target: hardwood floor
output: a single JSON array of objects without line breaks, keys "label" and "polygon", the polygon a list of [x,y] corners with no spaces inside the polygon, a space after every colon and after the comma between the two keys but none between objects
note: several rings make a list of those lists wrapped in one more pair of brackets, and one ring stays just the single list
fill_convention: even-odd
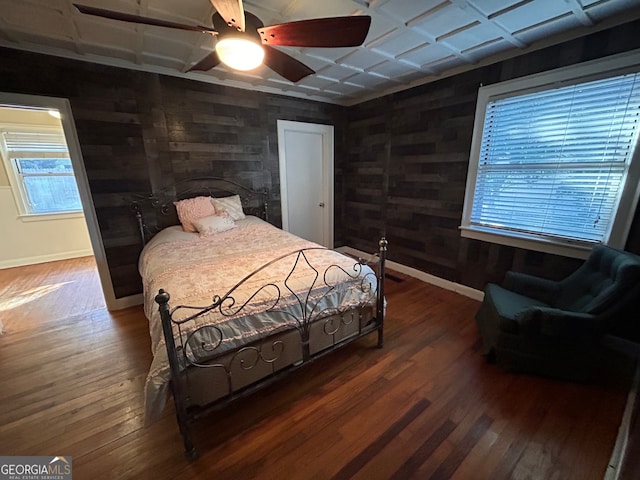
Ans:
[{"label": "hardwood floor", "polygon": [[157,422],[144,428],[142,388],[151,357],[147,322],[140,306],[113,313],[105,310],[93,259],[86,258],[0,271],[0,314],[7,330],[0,340],[0,455],[72,455],[74,478],[331,479],[602,479],[613,447],[628,391],[631,365],[614,356],[603,360],[591,383],[577,384],[506,373],[481,358],[474,317],[478,302],[393,272],[401,281],[387,281],[388,310],[385,347],[377,350],[374,337],[359,341],[292,374],[283,381],[223,411],[194,428],[195,441],[201,455],[191,464],[183,457],[181,441],[171,404]]}]

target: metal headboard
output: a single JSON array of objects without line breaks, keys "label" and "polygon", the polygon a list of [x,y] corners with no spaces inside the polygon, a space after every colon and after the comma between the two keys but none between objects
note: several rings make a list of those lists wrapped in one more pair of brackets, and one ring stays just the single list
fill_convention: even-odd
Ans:
[{"label": "metal headboard", "polygon": [[[268,190],[265,188],[261,190],[255,190],[237,182],[219,177],[206,176],[186,179],[167,186],[149,195],[142,195],[132,201],[130,206],[136,217],[141,240],[144,245],[152,236],[163,228],[172,224],[177,224],[177,213],[173,202],[197,196],[205,196],[220,197],[239,194],[244,209],[250,214],[254,214],[268,221]],[[166,217],[170,222],[159,222],[154,226],[150,227],[145,220],[144,211],[149,209],[144,207],[151,207],[155,213],[156,219]]]}]

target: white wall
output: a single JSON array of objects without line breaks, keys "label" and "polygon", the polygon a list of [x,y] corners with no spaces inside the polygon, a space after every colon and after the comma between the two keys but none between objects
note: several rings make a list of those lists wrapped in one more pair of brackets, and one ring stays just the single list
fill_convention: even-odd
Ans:
[{"label": "white wall", "polygon": [[[45,219],[41,215],[36,219],[20,217],[4,166],[4,162],[0,158],[0,268],[5,268],[77,257],[81,256],[94,255],[84,215],[78,214],[61,216],[53,215]],[[16,125],[60,125],[60,121],[43,112],[24,111],[2,107],[0,111],[0,123]]]},{"label": "white wall", "polygon": [[75,215],[75,218],[61,218],[54,216],[50,219],[33,221],[25,220],[18,217],[18,212],[10,186],[0,186],[0,268],[5,268],[89,255],[93,254],[87,227],[83,215]]}]

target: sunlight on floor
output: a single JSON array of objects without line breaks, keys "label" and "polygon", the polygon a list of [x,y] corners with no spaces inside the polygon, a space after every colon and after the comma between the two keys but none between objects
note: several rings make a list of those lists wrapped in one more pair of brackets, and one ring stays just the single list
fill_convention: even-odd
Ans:
[{"label": "sunlight on floor", "polygon": [[26,304],[30,302],[38,299],[48,294],[57,290],[61,287],[72,282],[63,282],[61,283],[53,284],[41,286],[18,293],[5,299],[0,300],[0,312],[7,311]]}]

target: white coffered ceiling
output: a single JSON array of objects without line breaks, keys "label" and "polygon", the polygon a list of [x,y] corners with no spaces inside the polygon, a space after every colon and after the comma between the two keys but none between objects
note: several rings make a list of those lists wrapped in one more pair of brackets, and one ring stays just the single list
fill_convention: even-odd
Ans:
[{"label": "white coffered ceiling", "polygon": [[[250,73],[231,72],[221,65],[207,72],[183,73],[212,49],[216,39],[209,35],[127,23],[84,15],[76,11],[70,0],[0,0],[0,45],[94,62],[142,70],[347,105],[408,88],[530,50],[640,17],[640,0],[287,0],[244,0],[244,8],[256,15],[267,25],[312,18],[364,14],[372,16],[371,28],[363,46],[352,48],[305,48],[277,47],[314,69],[316,73],[293,85],[264,66]],[[208,0],[74,0],[91,6],[189,24],[211,25],[213,8]]]}]

